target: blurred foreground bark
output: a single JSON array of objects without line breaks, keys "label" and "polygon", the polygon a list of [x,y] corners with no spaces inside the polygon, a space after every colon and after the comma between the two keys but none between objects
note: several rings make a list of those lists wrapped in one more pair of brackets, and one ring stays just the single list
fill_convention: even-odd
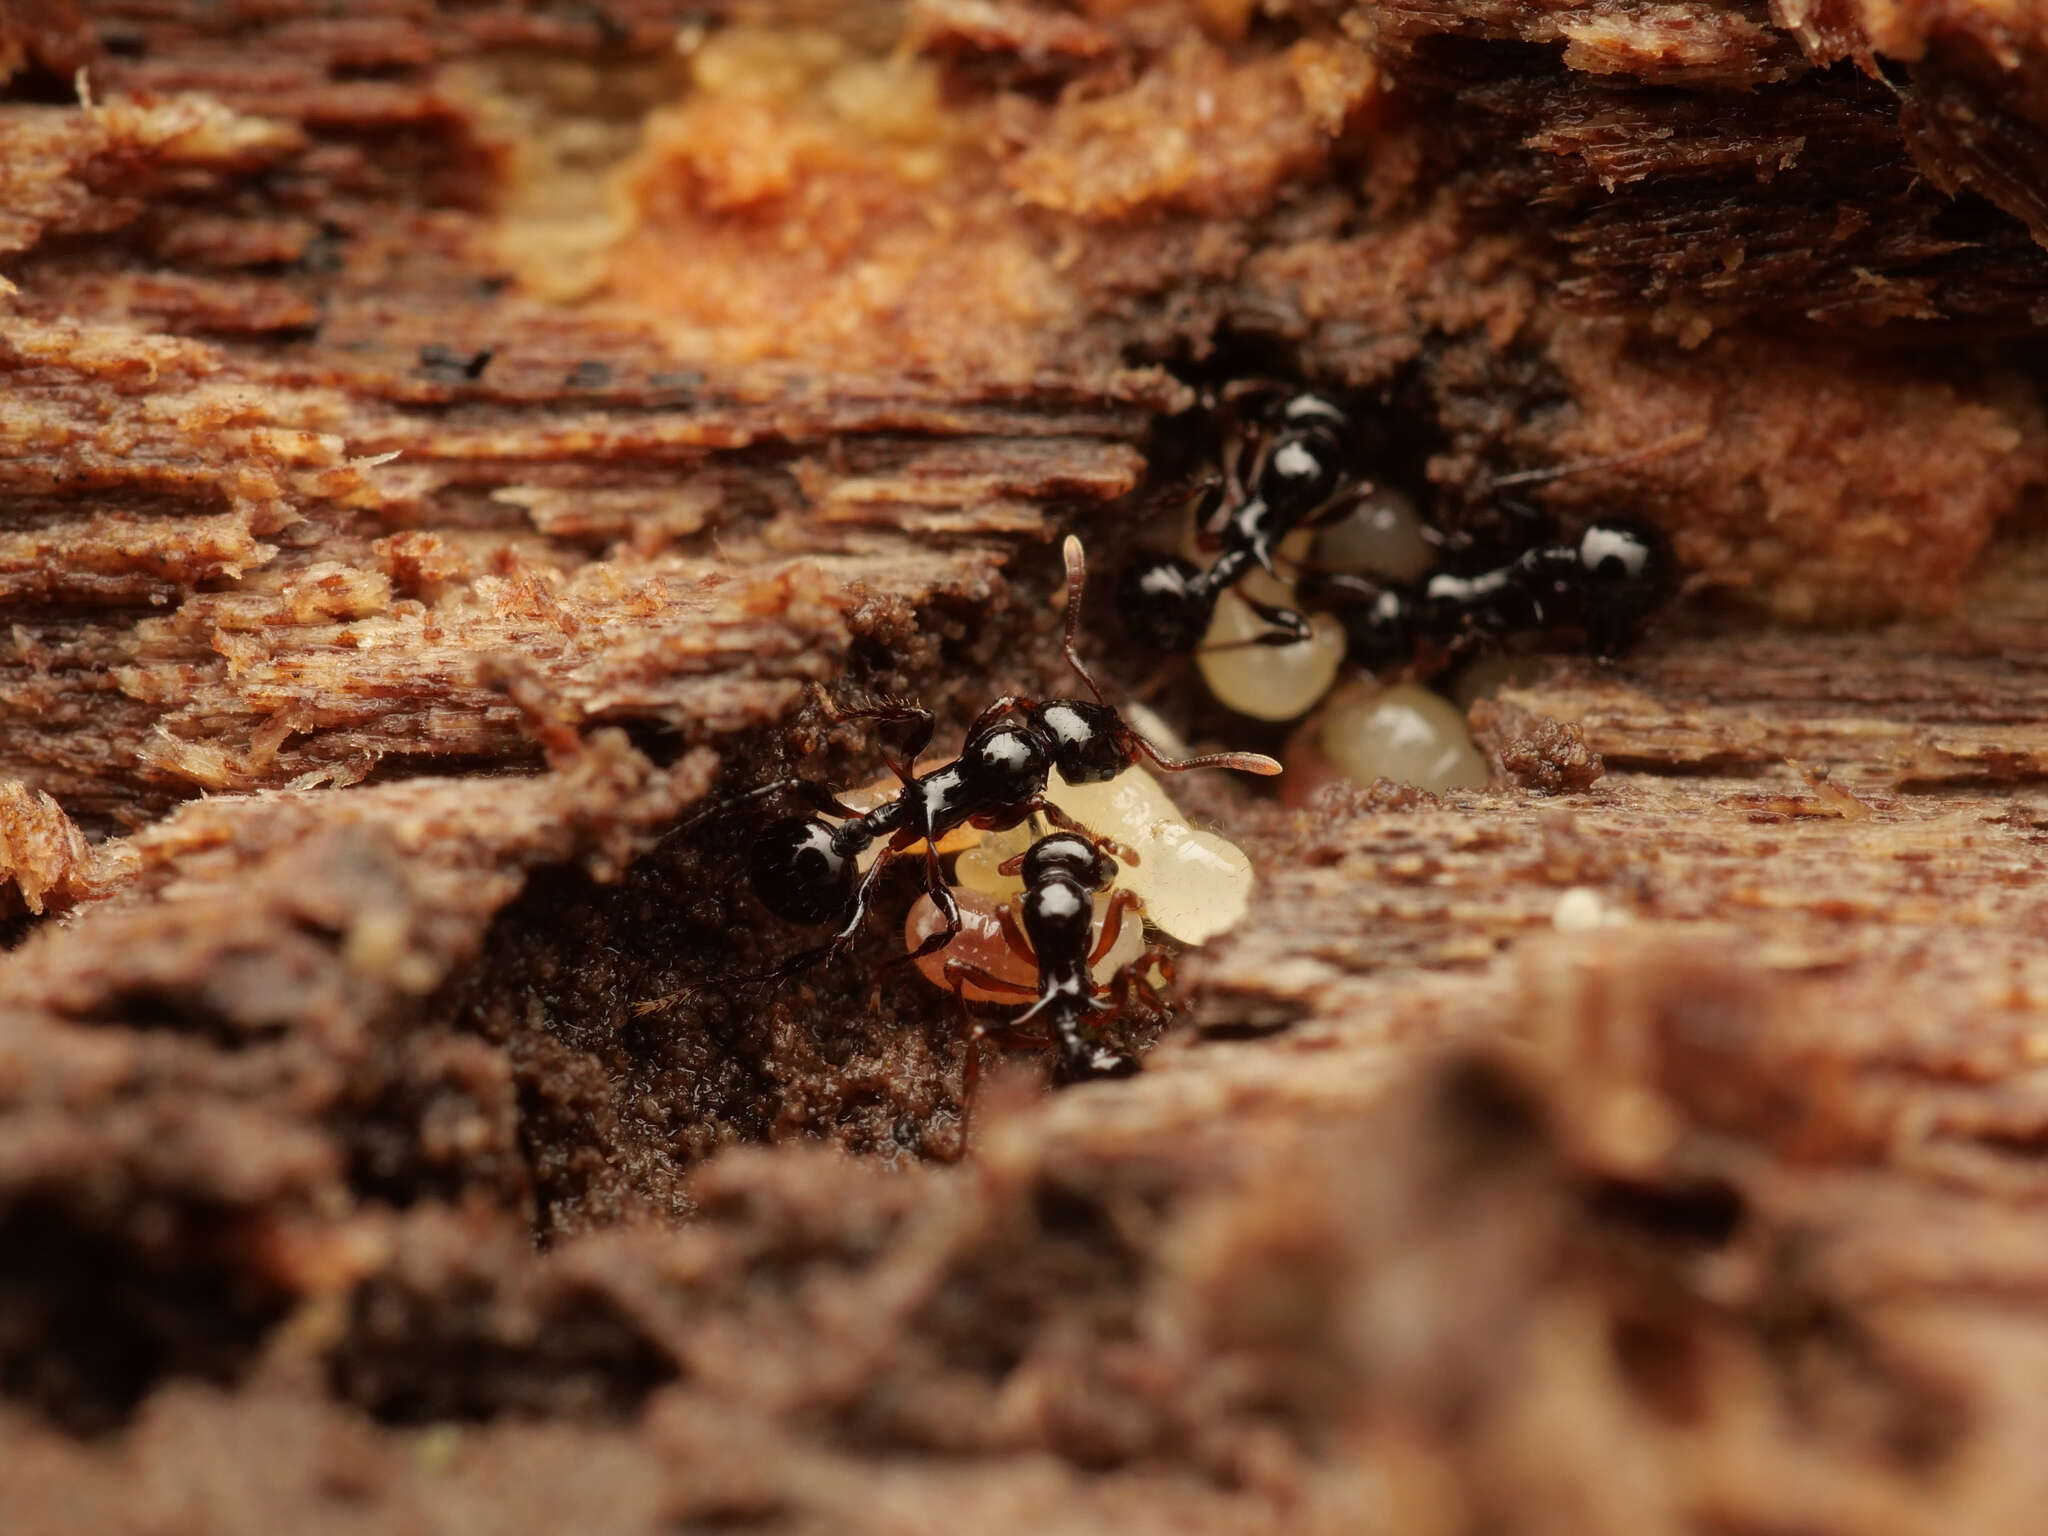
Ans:
[{"label": "blurred foreground bark", "polygon": [[[2040,159],[2048,37],[1995,7],[1231,5],[226,5],[0,4],[0,922],[0,1511],[9,1530],[550,1530],[2027,1531],[2038,1522],[2048,1331],[2048,908],[2043,902],[2048,566],[2027,525],[2048,461],[2032,336],[2048,294]],[[883,972],[888,933],[784,991],[636,1007],[789,947],[740,889],[734,829],[690,809],[809,753],[851,776],[862,741],[797,713],[812,681],[921,696],[953,727],[1002,689],[1060,690],[1047,538],[1078,526],[1103,570],[1144,530],[1147,468],[1189,456],[1186,377],[1281,367],[1375,392],[1447,509],[1483,519],[1500,476],[1601,459],[1528,494],[1563,518],[1618,502],[1666,525],[1693,580],[1679,612],[1627,666],[1564,662],[1474,711],[1497,781],[1442,801],[1381,785],[1289,811],[1218,785],[1192,792],[1256,856],[1262,888],[1245,929],[1185,964],[1187,1010],[1135,1080],[1048,1095],[1027,1071],[985,1087],[964,1158],[957,1020],[918,978]],[[1089,643],[1127,685],[1152,669],[1120,648],[1102,585]]]}]

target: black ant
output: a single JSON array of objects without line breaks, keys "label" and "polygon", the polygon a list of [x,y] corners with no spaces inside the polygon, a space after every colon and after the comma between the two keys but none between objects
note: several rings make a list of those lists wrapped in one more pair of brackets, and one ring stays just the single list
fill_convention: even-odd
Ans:
[{"label": "black ant", "polygon": [[[1169,964],[1161,951],[1149,949],[1115,976],[1105,997],[1093,969],[1114,950],[1138,898],[1127,889],[1110,890],[1118,871],[1112,843],[1069,831],[1053,831],[999,867],[1004,874],[1023,874],[1023,894],[996,907],[995,916],[1002,951],[986,958],[1005,965],[1007,975],[969,958],[946,958],[940,973],[965,1009],[967,987],[1032,1004],[1001,1031],[1021,1043],[1050,1043],[1057,1049],[1056,1080],[1129,1075],[1139,1069],[1134,1055],[1101,1039],[1100,1029],[1123,1010],[1134,991],[1156,1007],[1159,997],[1140,971]],[[1098,933],[1094,895],[1109,890]],[[1036,1025],[1043,1040],[1020,1033]],[[1035,972],[1035,985],[1018,977]],[[976,1056],[970,1040],[970,1069]]]},{"label": "black ant", "polygon": [[[910,726],[904,753],[885,753],[885,760],[903,787],[891,798],[865,813],[846,806],[828,791],[796,780],[765,786],[747,799],[794,785],[815,797],[821,812],[846,818],[835,825],[820,814],[784,818],[763,829],[751,848],[751,883],[764,906],[781,919],[798,924],[840,923],[829,943],[794,957],[770,974],[786,975],[850,943],[865,919],[871,894],[889,858],[923,844],[927,890],[947,924],[906,958],[913,960],[935,952],[961,930],[958,907],[940,872],[936,843],[963,823],[987,830],[1010,829],[1036,813],[1069,830],[1079,830],[1044,794],[1052,768],[1074,785],[1108,781],[1143,759],[1169,773],[1213,766],[1272,776],[1281,764],[1258,753],[1216,753],[1172,761],[1124,722],[1076,651],[1085,574],[1081,542],[1070,534],[1063,547],[1067,584],[1064,654],[1095,698],[1041,700],[1007,694],[985,708],[969,728],[957,759],[920,776],[914,763],[930,744],[935,722],[929,710],[905,702],[834,712],[837,718],[862,718]],[[861,856],[880,843],[880,854],[863,877],[858,869]]]},{"label": "black ant", "polygon": [[1480,643],[1529,630],[1578,629],[1592,655],[1619,656],[1639,639],[1645,624],[1676,590],[1676,567],[1668,539],[1655,526],[1632,519],[1609,518],[1587,525],[1576,541],[1537,545],[1498,567],[1469,576],[1438,572],[1415,584],[1398,584],[1333,573],[1314,578],[1313,591],[1335,608],[1346,629],[1350,659],[1376,673],[1409,664],[1427,649],[1447,658]]},{"label": "black ant", "polygon": [[[1339,594],[1352,660],[1375,672],[1409,664],[1422,644],[1453,653],[1479,640],[1528,629],[1578,628],[1596,656],[1619,656],[1639,639],[1646,620],[1675,593],[1677,568],[1667,538],[1652,525],[1628,518],[1606,518],[1586,526],[1576,542],[1538,544],[1495,568],[1472,575],[1435,574],[1412,586],[1341,573],[1307,573],[1303,596]],[[1219,596],[1257,566],[1272,574],[1279,544],[1292,532],[1319,520],[1370,484],[1347,476],[1343,467],[1353,423],[1342,407],[1307,391],[1288,395],[1273,414],[1274,426],[1257,446],[1248,486],[1239,488],[1236,467],[1243,445],[1227,445],[1224,478],[1203,493],[1207,536],[1221,542],[1221,552],[1205,572],[1183,557],[1161,558],[1126,570],[1121,588],[1127,623],[1139,638],[1170,654],[1196,650],[1207,631]],[[1694,430],[1631,452],[1496,477],[1491,490],[1636,462],[1698,444],[1702,434]],[[1248,605],[1274,629],[1246,644],[1288,646],[1307,639],[1311,630],[1300,613],[1247,599]],[[1437,530],[1426,534],[1440,549],[1456,542]],[[1531,521],[1541,517],[1534,510],[1506,503]]]},{"label": "black ant", "polygon": [[[1240,485],[1233,447],[1225,476],[1204,490],[1200,515],[1204,539],[1221,547],[1206,571],[1179,555],[1128,567],[1118,590],[1125,620],[1139,639],[1162,652],[1177,654],[1195,651],[1207,632],[1219,595],[1237,585],[1255,565],[1273,575],[1275,553],[1287,536],[1332,509],[1347,487],[1346,462],[1354,429],[1349,413],[1323,396],[1304,391],[1287,395],[1258,434],[1249,478]],[[1246,599],[1248,605],[1275,629],[1268,643],[1286,646],[1307,639],[1310,626],[1298,612]]]}]

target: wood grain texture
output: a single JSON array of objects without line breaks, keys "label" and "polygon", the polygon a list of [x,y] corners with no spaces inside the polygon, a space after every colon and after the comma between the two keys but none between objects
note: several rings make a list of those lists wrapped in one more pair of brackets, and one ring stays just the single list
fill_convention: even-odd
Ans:
[{"label": "wood grain texture", "polygon": [[[2048,1332],[2045,558],[2026,516],[2048,474],[2048,430],[2026,345],[2044,295],[2032,146],[2040,30],[1990,6],[1159,5],[210,4],[39,1],[0,15],[0,1521],[10,1532],[364,1530],[1915,1532],[2036,1529]],[[1689,590],[1640,653],[1615,666],[1556,657],[1474,709],[1495,782],[1439,799],[1388,785],[1334,789],[1298,811],[1226,783],[1188,784],[1186,804],[1252,851],[1260,885],[1245,927],[1180,964],[1181,1013],[1133,1080],[1049,1093],[1027,1060],[965,1100],[961,1021],[879,923],[849,954],[777,990],[739,983],[796,943],[745,891],[746,823],[717,799],[788,771],[867,778],[875,736],[806,708],[810,687],[921,697],[951,734],[1000,691],[1063,692],[1050,539],[1078,527],[1106,577],[1212,447],[1185,379],[1279,367],[1359,390],[1388,413],[1391,461],[1454,525],[1498,532],[1497,479],[1597,460],[1527,493],[1566,525],[1620,504],[1672,532]],[[1098,583],[1083,644],[1121,687],[1155,670],[1118,632]],[[1168,685],[1173,723],[1227,728]]]}]

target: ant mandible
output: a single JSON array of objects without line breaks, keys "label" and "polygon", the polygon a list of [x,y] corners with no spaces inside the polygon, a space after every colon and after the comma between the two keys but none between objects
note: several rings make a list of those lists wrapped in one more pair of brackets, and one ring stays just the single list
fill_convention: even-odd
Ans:
[{"label": "ant mandible", "polygon": [[[994,933],[983,941],[983,951],[990,964],[957,957],[945,958],[938,977],[966,1007],[966,987],[975,986],[988,1000],[1030,1001],[1030,1007],[1004,1026],[1003,1033],[1016,1036],[1037,1025],[1058,1052],[1055,1078],[1126,1076],[1137,1070],[1136,1057],[1099,1038],[1099,1029],[1122,1011],[1134,991],[1158,1003],[1152,986],[1138,974],[1143,967],[1170,965],[1155,948],[1119,970],[1105,993],[1095,980],[1095,968],[1116,949],[1130,914],[1141,905],[1128,888],[1112,889],[1119,865],[1108,851],[1117,845],[1070,831],[1052,831],[1000,867],[1005,874],[1022,873],[1024,892],[996,907],[993,914]],[[1107,890],[1098,930],[1094,895]],[[985,953],[989,940],[1003,948],[992,956]]]},{"label": "ant mandible", "polygon": [[[846,945],[860,929],[881,871],[893,856],[923,844],[927,891],[946,923],[906,959],[914,960],[943,948],[962,928],[958,906],[940,871],[936,842],[964,823],[988,830],[1007,830],[1036,813],[1069,830],[1079,830],[1044,794],[1053,768],[1071,785],[1105,782],[1144,759],[1168,773],[1215,766],[1264,775],[1279,774],[1282,765],[1258,753],[1220,753],[1170,760],[1122,719],[1075,650],[1086,574],[1081,540],[1069,534],[1063,546],[1067,586],[1064,655],[1095,698],[1039,700],[1019,695],[998,697],[971,724],[956,760],[920,776],[914,766],[931,741],[935,717],[918,705],[898,703],[834,712],[838,718],[863,718],[909,726],[905,753],[885,752],[885,760],[903,787],[893,797],[866,812],[855,811],[818,786],[802,786],[817,799],[820,812],[847,818],[834,825],[821,814],[783,818],[762,830],[751,850],[751,883],[764,906],[785,921],[806,925],[838,921],[838,930],[826,944],[795,956],[773,974],[786,974]],[[858,870],[859,857],[879,843],[882,851],[863,877]]]},{"label": "ant mandible", "polygon": [[[1178,555],[1127,568],[1119,587],[1122,609],[1140,638],[1162,652],[1177,654],[1196,650],[1207,632],[1219,595],[1237,585],[1254,566],[1273,575],[1275,553],[1287,536],[1335,506],[1346,487],[1344,465],[1354,424],[1348,413],[1327,398],[1305,391],[1288,395],[1273,414],[1272,428],[1258,444],[1247,485],[1239,487],[1233,462],[1222,480],[1204,493],[1208,505],[1201,517],[1207,536],[1220,542],[1220,551],[1206,571]],[[1310,628],[1301,614],[1246,598],[1248,605],[1275,629],[1266,643],[1285,645],[1306,640]]]}]

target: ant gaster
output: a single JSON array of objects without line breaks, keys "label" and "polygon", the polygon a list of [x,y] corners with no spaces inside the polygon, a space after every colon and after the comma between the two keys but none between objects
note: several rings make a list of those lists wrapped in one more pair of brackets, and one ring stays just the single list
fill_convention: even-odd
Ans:
[{"label": "ant gaster", "polygon": [[1111,889],[1119,865],[1094,838],[1068,831],[1055,831],[1036,840],[1025,852],[1001,865],[1002,873],[1022,873],[1023,893],[997,910],[1004,941],[1014,957],[1036,966],[1036,988],[965,960],[947,959],[943,968],[945,979],[965,1005],[963,988],[970,983],[986,992],[1035,1000],[1003,1030],[1010,1035],[1037,1026],[1058,1050],[1056,1077],[1063,1079],[1128,1075],[1138,1070],[1135,1057],[1100,1038],[1099,1027],[1121,1012],[1131,991],[1152,995],[1151,986],[1137,976],[1137,967],[1166,963],[1152,950],[1118,974],[1106,998],[1095,982],[1092,968],[1114,949],[1137,898],[1127,889],[1111,890],[1098,935],[1095,930],[1094,893]]},{"label": "ant gaster", "polygon": [[[1127,621],[1141,640],[1160,651],[1177,654],[1196,650],[1207,630],[1219,596],[1239,582],[1255,566],[1273,574],[1275,553],[1287,536],[1333,505],[1346,482],[1344,467],[1353,423],[1345,411],[1322,396],[1303,391],[1287,397],[1274,414],[1273,426],[1257,449],[1248,484],[1240,489],[1234,470],[1206,492],[1203,522],[1208,536],[1220,543],[1220,552],[1205,571],[1183,557],[1166,557],[1126,569],[1118,593]],[[1299,613],[1246,599],[1252,609],[1275,628],[1270,644],[1293,644],[1308,637],[1308,624]]]},{"label": "ant gaster", "polygon": [[[1042,700],[1007,694],[985,708],[968,729],[960,754],[952,763],[919,776],[914,765],[933,735],[934,717],[920,706],[902,703],[838,712],[840,718],[865,718],[909,727],[905,753],[884,756],[903,787],[890,800],[860,813],[813,787],[822,811],[847,818],[835,825],[818,814],[785,818],[765,828],[751,849],[751,882],[764,905],[777,916],[797,924],[840,923],[831,941],[776,968],[783,975],[848,943],[862,926],[873,889],[891,856],[923,843],[927,890],[947,924],[907,959],[934,953],[961,930],[958,906],[940,871],[936,844],[947,832],[966,823],[988,830],[1008,829],[1036,813],[1071,829],[1074,824],[1044,797],[1049,774],[1055,767],[1069,784],[1104,783],[1143,759],[1168,772],[1217,767],[1267,775],[1280,773],[1278,762],[1257,753],[1218,753],[1171,761],[1123,721],[1075,650],[1086,571],[1081,542],[1070,534],[1063,547],[1067,584],[1064,654],[1095,698]],[[882,854],[862,877],[859,857],[879,843]]]}]

